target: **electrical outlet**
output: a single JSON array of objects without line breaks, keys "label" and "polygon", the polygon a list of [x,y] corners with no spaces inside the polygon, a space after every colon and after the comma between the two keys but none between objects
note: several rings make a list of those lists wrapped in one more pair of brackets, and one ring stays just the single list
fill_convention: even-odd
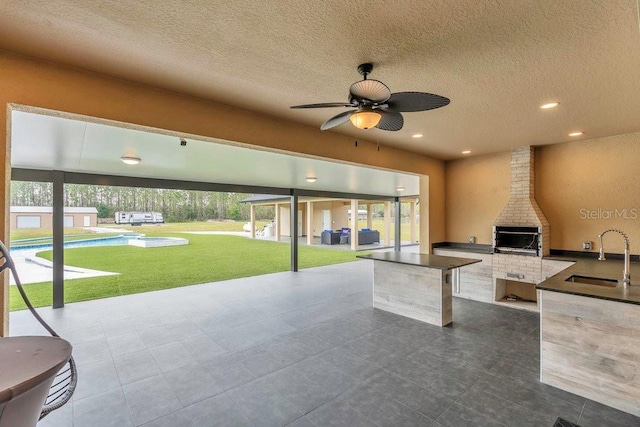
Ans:
[{"label": "electrical outlet", "polygon": [[590,241],[586,241],[582,243],[582,249],[585,250],[591,250],[592,248],[592,242]]},{"label": "electrical outlet", "polygon": [[471,244],[475,244],[476,240],[476,237],[474,236],[469,236],[468,239],[468,243]]}]

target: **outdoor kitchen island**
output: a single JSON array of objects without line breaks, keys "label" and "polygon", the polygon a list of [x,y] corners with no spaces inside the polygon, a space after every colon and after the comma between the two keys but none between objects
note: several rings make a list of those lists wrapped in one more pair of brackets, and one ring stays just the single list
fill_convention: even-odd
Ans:
[{"label": "outdoor kitchen island", "polygon": [[452,322],[452,276],[459,268],[482,261],[481,260],[424,254],[397,252],[384,252],[373,254],[356,256],[359,258],[373,260],[374,273],[373,282],[373,307],[424,322],[439,326],[445,326]]},{"label": "outdoor kitchen island", "polygon": [[540,314],[540,346],[541,382],[590,399],[640,417],[640,293],[640,263],[631,262],[632,286],[622,286],[623,262],[614,260],[601,261],[577,258],[574,265],[537,285]]}]

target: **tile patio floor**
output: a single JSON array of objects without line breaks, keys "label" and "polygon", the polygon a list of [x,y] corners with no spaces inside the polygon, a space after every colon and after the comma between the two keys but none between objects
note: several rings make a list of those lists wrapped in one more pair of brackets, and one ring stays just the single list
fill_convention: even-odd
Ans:
[{"label": "tile patio floor", "polygon": [[[79,370],[79,385],[71,403],[47,417],[38,426],[254,426],[551,426],[558,415],[583,426],[640,426],[640,419],[588,400],[539,383],[538,314],[454,298],[454,327],[438,328],[371,308],[372,267],[368,260],[344,264],[154,292],[72,304],[60,310],[39,309],[62,336],[72,341]],[[11,335],[41,333],[27,311],[11,313]]]}]

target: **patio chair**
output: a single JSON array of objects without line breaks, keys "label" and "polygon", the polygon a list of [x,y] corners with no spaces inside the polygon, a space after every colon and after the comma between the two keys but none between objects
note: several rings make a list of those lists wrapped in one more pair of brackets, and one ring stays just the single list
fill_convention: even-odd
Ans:
[{"label": "patio chair", "polygon": [[349,244],[350,242],[350,237],[351,229],[349,228],[343,227],[341,230],[339,241],[340,244]]},{"label": "patio chair", "polygon": [[[51,412],[65,405],[71,398],[75,390],[77,383],[77,371],[75,362],[72,355],[70,360],[64,365],[56,375],[45,401],[39,417],[40,420]],[[21,296],[29,310],[36,319],[48,332],[51,336],[60,338],[58,334],[45,322],[35,309],[28,298],[22,285],[16,270],[14,262],[10,255],[8,250],[4,244],[0,240],[0,273],[8,268],[11,272],[18,290]]]}]

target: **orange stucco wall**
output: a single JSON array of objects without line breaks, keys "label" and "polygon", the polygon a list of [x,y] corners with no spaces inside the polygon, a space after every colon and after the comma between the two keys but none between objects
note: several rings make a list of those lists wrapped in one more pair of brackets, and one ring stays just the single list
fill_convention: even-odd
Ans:
[{"label": "orange stucco wall", "polygon": [[[582,251],[582,241],[595,242],[594,252],[598,249],[598,234],[608,228],[619,228],[630,236],[632,253],[640,254],[640,188],[638,184],[637,169],[640,162],[640,133],[581,141],[576,141],[535,148],[535,197],[550,224],[550,244],[552,249]],[[469,235],[477,236],[477,243],[490,244],[492,224],[505,206],[509,196],[509,170],[510,152],[446,162],[446,241],[466,242]],[[607,252],[623,253],[623,239],[613,235],[604,237]]]},{"label": "orange stucco wall", "polygon": [[[598,249],[598,234],[608,228],[618,228],[629,235],[632,253],[636,254],[640,253],[640,185],[638,185],[638,166],[640,162],[640,133],[635,133],[605,138],[573,142],[544,147],[536,151],[536,175],[537,199],[551,226],[551,247],[559,249],[581,250],[582,241],[591,241],[596,243],[594,250]],[[624,249],[622,237],[610,234],[605,237],[605,247],[607,252],[622,253]]]},{"label": "orange stucco wall", "polygon": [[446,236],[443,240],[455,242],[467,242],[469,236],[475,236],[477,244],[490,244],[492,237],[492,225],[507,203],[509,197],[510,165],[510,152],[481,156],[446,162]]},{"label": "orange stucco wall", "polygon": [[[421,212],[421,220],[425,222],[420,228],[423,234],[421,241],[426,246],[432,229],[431,236],[444,235],[444,162],[413,153],[386,147],[378,153],[375,143],[361,140],[355,149],[352,138],[306,126],[295,124],[257,113],[170,92],[10,53],[0,51],[0,105],[7,106],[12,103],[95,117],[248,144],[395,170],[427,175],[431,177],[429,186],[422,186],[421,200],[430,200],[428,212]],[[0,134],[4,135],[1,168],[4,185],[0,186],[0,197],[4,202],[4,209],[0,210],[0,235],[5,241],[8,236],[9,217],[7,196],[10,182],[9,151],[10,121],[0,120]],[[8,287],[3,279],[0,295],[0,334],[6,334],[8,321]]]},{"label": "orange stucco wall", "polygon": [[319,237],[323,231],[322,222],[323,210],[329,210],[331,215],[331,224],[325,228],[330,229],[339,229],[343,227],[348,227],[348,211],[350,207],[348,199],[344,201],[340,200],[341,201],[336,201],[314,202],[313,205],[314,210],[313,217],[313,236]]}]

